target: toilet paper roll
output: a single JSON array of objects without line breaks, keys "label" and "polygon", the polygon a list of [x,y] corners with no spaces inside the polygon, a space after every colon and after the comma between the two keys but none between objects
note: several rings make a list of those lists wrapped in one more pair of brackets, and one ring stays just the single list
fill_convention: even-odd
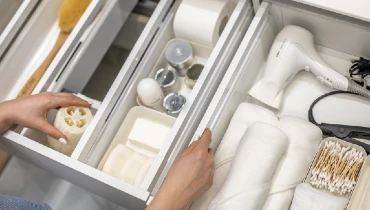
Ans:
[{"label": "toilet paper roll", "polygon": [[93,117],[91,112],[89,108],[79,107],[67,107],[59,109],[57,113],[54,122],[54,126],[62,132],[67,138],[67,144],[63,144],[57,140],[49,136],[47,137],[49,146],[53,149],[62,153],[70,156],[75,148],[86,129],[91,122]]},{"label": "toilet paper roll", "polygon": [[286,152],[281,159],[274,175],[269,195],[264,205],[263,210],[273,210],[277,209],[282,210],[289,210],[293,197],[295,188],[304,179],[317,150],[322,139],[322,131],[315,125],[305,120],[295,117],[289,116],[285,116],[280,119],[279,124],[280,129],[288,136],[289,144]]},{"label": "toilet paper roll", "polygon": [[226,179],[220,190],[209,206],[208,210],[258,210],[262,209],[265,200],[268,194],[274,173],[277,166],[288,145],[288,138],[280,129],[267,123],[257,122],[248,128],[241,141],[234,159],[232,163]]},{"label": "toilet paper roll", "polygon": [[264,122],[273,125],[277,127],[279,122],[277,117],[271,111],[256,105],[247,103],[243,103],[239,105],[232,118],[225,134],[215,154],[214,160],[216,169],[213,181],[213,184],[209,190],[192,204],[190,210],[206,210],[213,199],[217,194],[221,188],[223,184],[228,173],[229,169],[237,150],[239,146],[239,143],[248,127],[257,122]]},{"label": "toilet paper roll", "polygon": [[174,20],[174,32],[176,37],[183,39],[206,46],[213,47],[215,46],[232,13],[232,7],[228,0],[183,0],[176,13]]}]

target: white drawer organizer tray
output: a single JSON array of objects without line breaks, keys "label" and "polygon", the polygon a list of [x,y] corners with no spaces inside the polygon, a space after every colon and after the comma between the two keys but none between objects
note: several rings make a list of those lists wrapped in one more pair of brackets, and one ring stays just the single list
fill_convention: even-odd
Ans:
[{"label": "white drawer organizer tray", "polygon": [[[370,23],[335,13],[290,1],[273,1],[262,3],[218,89],[193,138],[195,139],[202,134],[205,127],[212,128],[213,136],[211,146],[216,150],[238,105],[245,102],[261,105],[248,94],[249,89],[258,81],[264,70],[271,46],[276,36],[285,25],[295,25],[303,27],[313,33],[317,50],[324,60],[344,75],[348,75],[348,71],[351,64],[350,59],[362,56],[369,59],[370,53],[368,46],[370,42]],[[364,115],[368,116],[370,112],[370,100],[349,95],[337,95],[325,99],[317,104],[314,112],[316,120],[320,122],[370,127],[370,121]],[[314,100],[324,94],[333,90],[323,85],[310,72],[300,72],[285,89],[285,94],[281,111],[274,110],[278,116],[293,115],[307,120],[309,107]]]},{"label": "white drawer organizer tray", "polygon": [[[68,157],[36,142],[42,135],[36,131],[29,129],[24,129],[20,134],[10,131],[5,133],[1,141],[1,146],[13,154],[62,178],[129,209],[143,209],[151,194],[160,174],[165,166],[175,144],[179,142],[184,145],[188,144],[213,96],[242,39],[254,15],[250,1],[242,0],[233,0],[235,8],[217,44],[211,52],[200,77],[187,99],[187,103],[177,119],[170,133],[159,152],[140,187],[133,186],[104,173],[97,169],[99,164],[112,141],[114,136],[130,109],[136,105],[136,87],[140,80],[149,76],[159,57],[168,42],[175,38],[173,31],[173,21],[176,10],[180,4],[181,0],[161,0],[152,16],[102,103],[96,112],[93,121],[84,134],[72,155]],[[83,68],[96,58],[92,55],[91,59],[86,58],[84,63],[76,64],[83,56],[74,56],[66,67],[62,68],[66,60],[62,61],[65,56],[64,52],[72,49],[72,43],[77,44],[79,39],[74,37],[83,33],[75,30],[44,76],[35,90],[34,94],[43,90],[60,91],[73,80],[78,83],[73,76],[78,71],[81,79],[85,74],[79,67]],[[7,86],[12,89],[13,96],[27,77],[25,70],[19,81],[14,81]],[[94,6],[90,6],[87,14],[83,16],[82,20],[91,20],[95,13]],[[107,33],[105,26],[110,27],[108,23],[101,22],[101,28],[97,29],[91,33]],[[76,27],[87,27],[87,22],[81,21]],[[95,6],[102,1],[93,1]],[[91,41],[91,46],[98,41]],[[100,47],[94,50],[99,51]],[[79,91],[77,87],[74,91]]]}]

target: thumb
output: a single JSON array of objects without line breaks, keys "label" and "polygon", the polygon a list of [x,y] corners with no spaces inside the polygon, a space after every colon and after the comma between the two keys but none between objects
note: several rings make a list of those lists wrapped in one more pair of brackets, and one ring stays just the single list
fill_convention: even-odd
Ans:
[{"label": "thumb", "polygon": [[63,144],[67,144],[66,137],[63,133],[48,122],[46,120],[40,127],[40,131],[55,139],[59,141]]}]

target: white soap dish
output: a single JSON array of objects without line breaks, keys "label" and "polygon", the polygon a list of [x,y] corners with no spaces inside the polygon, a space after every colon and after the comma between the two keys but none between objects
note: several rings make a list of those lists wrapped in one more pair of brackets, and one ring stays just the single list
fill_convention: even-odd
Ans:
[{"label": "white soap dish", "polygon": [[176,118],[169,116],[165,114],[145,107],[139,106],[134,106],[128,113],[126,117],[118,130],[109,147],[103,158],[100,163],[98,169],[102,170],[106,162],[112,151],[116,148],[118,144],[121,144],[133,151],[144,155],[149,158],[153,158],[157,155],[160,150],[163,143],[166,139],[171,130]]}]

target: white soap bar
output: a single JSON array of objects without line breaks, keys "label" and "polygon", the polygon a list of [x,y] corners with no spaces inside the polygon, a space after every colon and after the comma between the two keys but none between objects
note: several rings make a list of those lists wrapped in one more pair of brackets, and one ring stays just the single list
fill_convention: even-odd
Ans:
[{"label": "white soap bar", "polygon": [[103,167],[102,171],[113,176],[117,178],[120,178],[121,169],[123,166],[132,156],[134,152],[133,151],[122,144],[118,144],[111,152],[108,157]]},{"label": "white soap bar", "polygon": [[153,158],[150,158],[140,153],[136,152],[122,144],[118,144],[111,152],[108,157],[104,165],[102,170],[103,172],[122,180],[128,183],[133,185],[140,186],[146,175],[153,161]]},{"label": "white soap bar", "polygon": [[158,153],[163,143],[168,135],[170,131],[170,128],[162,124],[147,120],[142,118],[138,118],[135,122],[131,131],[128,137],[129,141],[134,144],[140,147],[147,149],[156,153]]},{"label": "white soap bar", "polygon": [[137,185],[135,186],[140,186],[146,174],[152,163],[152,158],[149,158],[139,153],[135,152],[134,152],[128,161],[125,163],[120,172],[120,179],[130,184]]}]

